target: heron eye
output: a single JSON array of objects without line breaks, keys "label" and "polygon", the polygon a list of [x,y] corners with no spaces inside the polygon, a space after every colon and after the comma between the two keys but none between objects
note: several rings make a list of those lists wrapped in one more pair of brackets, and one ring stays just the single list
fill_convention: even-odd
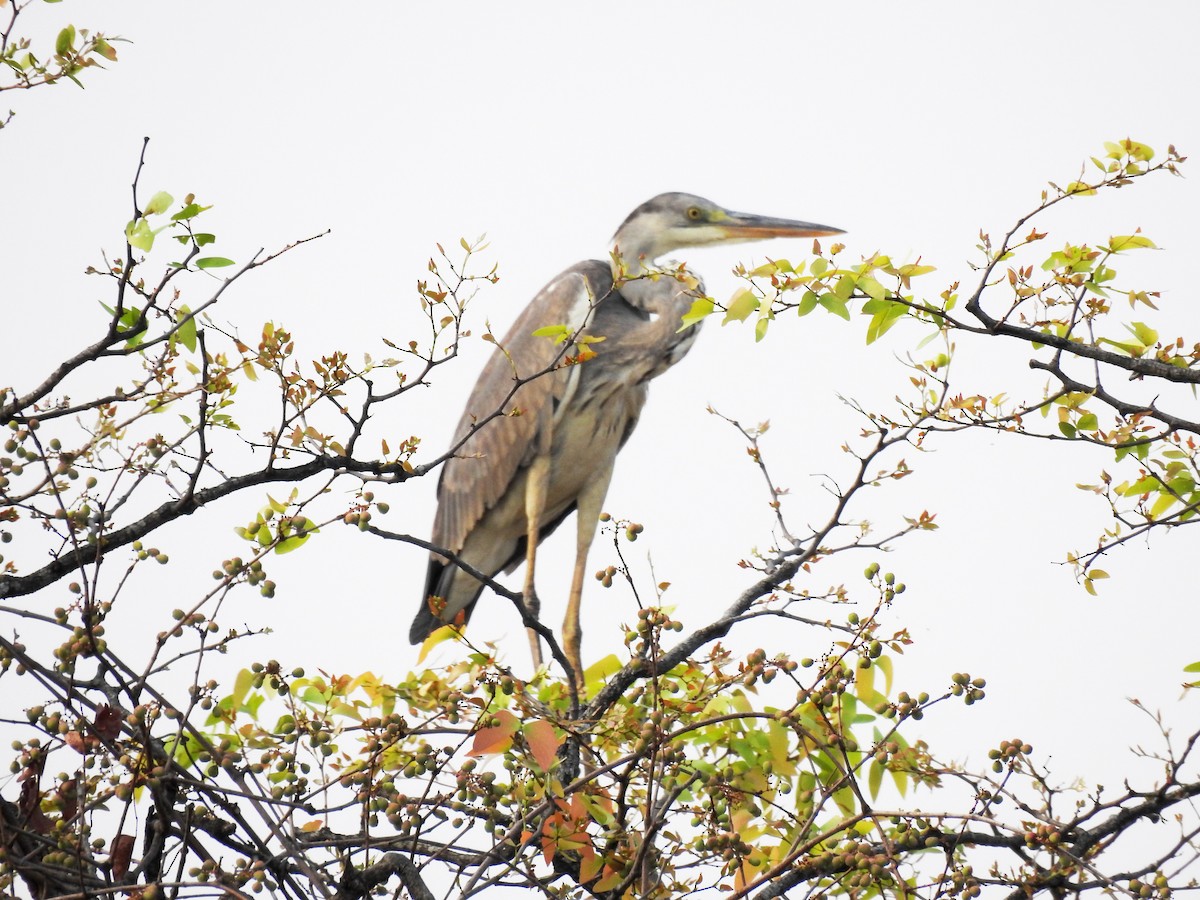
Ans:
[{"label": "heron eye", "polygon": [[694,220],[699,220],[703,214],[699,207],[690,207],[686,213],[689,219]]}]

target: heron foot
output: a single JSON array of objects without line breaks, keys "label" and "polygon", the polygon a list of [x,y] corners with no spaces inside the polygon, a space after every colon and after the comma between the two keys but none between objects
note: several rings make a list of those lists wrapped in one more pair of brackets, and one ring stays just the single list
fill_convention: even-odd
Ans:
[{"label": "heron foot", "polygon": [[522,602],[527,615],[540,622],[540,615],[541,603],[534,587],[530,585],[523,591],[522,598]]}]

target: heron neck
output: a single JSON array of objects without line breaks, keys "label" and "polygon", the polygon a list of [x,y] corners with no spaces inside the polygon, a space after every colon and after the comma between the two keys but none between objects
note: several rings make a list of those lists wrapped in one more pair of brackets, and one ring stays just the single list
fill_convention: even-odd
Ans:
[{"label": "heron neck", "polygon": [[662,316],[671,320],[671,327],[677,328],[679,319],[691,306],[695,297],[693,290],[704,290],[697,279],[679,264],[673,264],[668,267],[668,271],[654,277],[646,276],[625,281],[619,289],[622,296],[630,305],[653,316]]},{"label": "heron neck", "polygon": [[674,248],[663,245],[661,231],[644,227],[644,222],[640,219],[636,219],[622,226],[613,237],[611,250],[614,256],[620,258],[629,274],[637,274],[643,267],[650,268],[654,266],[657,259]]}]

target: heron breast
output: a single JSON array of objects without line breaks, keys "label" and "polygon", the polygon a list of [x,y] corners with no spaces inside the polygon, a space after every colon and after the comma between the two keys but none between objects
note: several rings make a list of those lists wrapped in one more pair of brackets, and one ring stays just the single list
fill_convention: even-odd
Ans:
[{"label": "heron breast", "polygon": [[548,508],[562,503],[569,504],[592,479],[608,470],[638,417],[645,400],[645,389],[640,387],[619,391],[604,397],[578,395],[571,411],[558,422],[553,435]]}]

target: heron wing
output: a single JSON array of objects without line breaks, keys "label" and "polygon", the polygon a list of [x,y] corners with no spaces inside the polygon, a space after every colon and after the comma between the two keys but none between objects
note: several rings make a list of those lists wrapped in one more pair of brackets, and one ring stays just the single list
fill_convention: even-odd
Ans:
[{"label": "heron wing", "polygon": [[[546,452],[555,410],[568,400],[573,383],[571,366],[539,375],[554,365],[564,346],[545,336],[534,336],[534,332],[548,325],[566,325],[574,330],[585,322],[593,304],[611,293],[612,281],[608,264],[593,260],[572,267],[545,286],[527,306],[485,366],[469,398],[454,437],[454,445],[465,440],[443,469],[438,492],[439,503],[432,535],[434,543],[457,552],[486,511],[504,496],[522,469],[528,466],[540,450]],[[502,415],[485,422],[488,416],[499,410]],[[513,392],[518,380],[530,379]]]}]

